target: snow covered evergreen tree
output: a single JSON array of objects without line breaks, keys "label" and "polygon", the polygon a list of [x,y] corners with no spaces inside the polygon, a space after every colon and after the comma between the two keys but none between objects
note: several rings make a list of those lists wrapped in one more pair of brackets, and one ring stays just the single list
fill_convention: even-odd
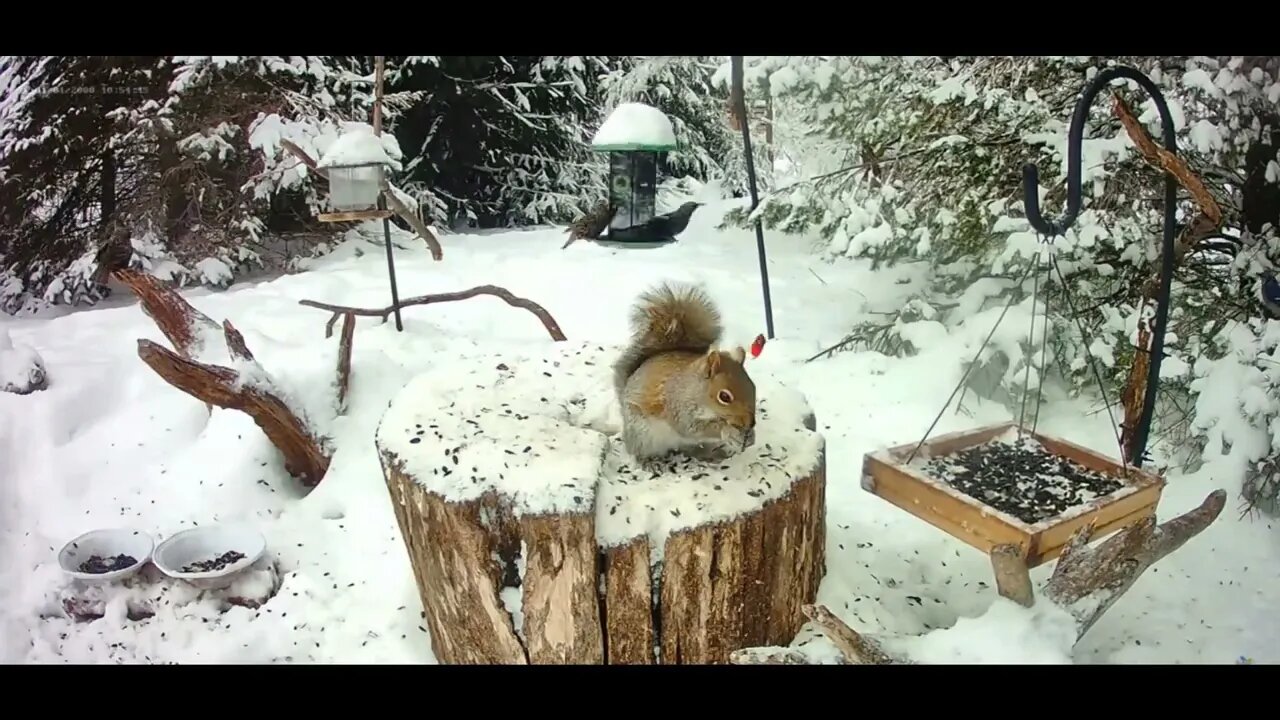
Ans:
[{"label": "snow covered evergreen tree", "polygon": [[443,56],[388,58],[388,78],[394,90],[420,93],[421,98],[394,129],[406,156],[404,184],[428,199],[437,222],[491,227],[571,220],[605,191],[600,159],[590,153],[588,143],[599,117],[599,78],[607,72],[613,59],[602,56]]},{"label": "snow covered evergreen tree", "polygon": [[141,185],[139,167],[122,138],[117,109],[144,105],[164,96],[166,89],[153,72],[157,68],[155,58],[117,57],[8,56],[0,59],[0,259],[0,308],[10,312],[26,304],[68,302],[101,298],[100,274],[96,272],[111,238],[118,237],[120,217]]}]

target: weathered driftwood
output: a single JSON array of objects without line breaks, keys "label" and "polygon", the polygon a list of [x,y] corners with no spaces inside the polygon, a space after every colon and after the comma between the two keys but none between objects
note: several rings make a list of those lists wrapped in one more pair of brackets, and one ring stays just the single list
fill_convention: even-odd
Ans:
[{"label": "weathered driftwood", "polygon": [[1226,491],[1218,489],[1208,495],[1198,507],[1157,526],[1152,515],[1092,548],[1087,547],[1095,530],[1091,525],[1078,531],[1062,554],[1044,591],[1046,599],[1072,613],[1080,624],[1079,634],[1083,635],[1134,583],[1143,572],[1202,532],[1217,519],[1225,505]]},{"label": "weathered driftwood", "polygon": [[[1143,572],[1208,527],[1222,511],[1226,497],[1225,490],[1216,490],[1199,506],[1158,526],[1150,515],[1090,548],[1095,526],[1088,525],[1076,531],[1058,559],[1051,576],[1042,589],[1041,597],[1071,614],[1078,622],[1077,639],[1083,636],[1098,620],[1136,581]],[[805,612],[842,653],[849,664],[893,664],[901,662],[883,651],[875,639],[856,633],[822,606]],[[991,553],[1002,595],[1029,607],[1035,602],[1028,571],[1015,545],[995,547]],[[739,664],[761,664],[761,658],[780,658],[778,662],[805,664],[807,658],[791,649],[775,647],[749,647],[737,653],[734,661]]]},{"label": "weathered driftwood", "polygon": [[[250,416],[282,454],[287,471],[308,487],[314,487],[323,477],[329,465],[329,456],[324,440],[312,434],[296,412],[281,398],[270,390],[270,383],[240,384],[240,371],[207,361],[210,356],[219,356],[247,366],[257,378],[270,377],[255,359],[238,330],[227,320],[220,327],[211,319],[193,307],[175,291],[151,276],[133,270],[117,271],[117,276],[138,295],[142,308],[174,346],[176,352],[147,339],[138,339],[138,356],[171,386],[211,406],[242,411]],[[209,346],[218,336],[225,345],[225,355]]]},{"label": "weathered driftwood", "polygon": [[[761,417],[754,448],[721,464],[692,461],[676,470],[636,470],[617,439],[567,424],[547,430],[545,418],[531,420],[523,413],[550,412],[552,417],[579,404],[575,398],[555,394],[560,377],[586,371],[607,381],[608,356],[575,345],[543,359],[483,358],[470,364],[477,369],[457,380],[441,381],[448,368],[424,375],[421,392],[409,385],[391,404],[375,438],[389,494],[418,584],[436,658],[443,663],[705,664],[726,663],[739,647],[788,643],[805,622],[803,607],[814,600],[825,567],[825,468],[820,437],[792,416]],[[772,493],[755,502],[757,476],[735,475],[770,456],[787,469],[762,475]],[[702,523],[703,504],[732,494],[738,510]],[[558,493],[560,499],[553,510],[530,507]],[[532,426],[542,435],[515,436],[505,434]],[[533,399],[527,409],[506,387]],[[685,493],[684,482],[698,484],[704,494]],[[574,477],[555,476],[554,468],[573,468]],[[651,528],[683,516],[666,531]],[[450,385],[469,395],[448,395]],[[493,474],[508,480],[490,484]],[[786,441],[798,449],[787,454]],[[495,455],[503,460],[484,466]]]},{"label": "weathered driftwood", "polygon": [[180,295],[158,278],[135,269],[124,269],[115,271],[114,276],[133,291],[139,299],[141,309],[156,325],[180,357],[190,360],[198,359],[194,356],[206,335],[218,332],[218,325],[214,320],[192,306]]},{"label": "weathered driftwood", "polygon": [[818,626],[841,652],[849,664],[896,664],[900,662],[883,650],[877,641],[854,631],[824,606],[809,605],[805,609],[805,615]]}]

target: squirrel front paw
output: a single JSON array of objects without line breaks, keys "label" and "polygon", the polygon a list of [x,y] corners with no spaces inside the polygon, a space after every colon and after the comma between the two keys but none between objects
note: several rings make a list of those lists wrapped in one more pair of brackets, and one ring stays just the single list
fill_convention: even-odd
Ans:
[{"label": "squirrel front paw", "polygon": [[706,462],[717,462],[725,460],[732,456],[736,452],[733,448],[722,443],[716,442],[706,442],[693,445],[688,447],[686,453],[692,458]]}]

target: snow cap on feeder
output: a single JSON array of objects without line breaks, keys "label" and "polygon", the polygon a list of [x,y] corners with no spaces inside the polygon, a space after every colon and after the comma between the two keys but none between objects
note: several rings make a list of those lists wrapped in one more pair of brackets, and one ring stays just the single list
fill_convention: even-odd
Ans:
[{"label": "snow cap on feeder", "polygon": [[673,126],[669,118],[658,109],[643,103],[630,102],[618,105],[599,128],[592,141],[592,150],[610,153],[609,187],[610,201],[615,211],[609,226],[609,237],[614,240],[642,242],[667,239],[645,237],[642,226],[655,216],[657,185],[658,153],[677,149]]},{"label": "snow cap on feeder", "polygon": [[377,211],[376,207],[386,167],[399,171],[402,154],[393,134],[374,135],[372,126],[366,123],[343,122],[342,133],[330,144],[317,164],[327,172],[330,186],[330,204],[339,214]]}]

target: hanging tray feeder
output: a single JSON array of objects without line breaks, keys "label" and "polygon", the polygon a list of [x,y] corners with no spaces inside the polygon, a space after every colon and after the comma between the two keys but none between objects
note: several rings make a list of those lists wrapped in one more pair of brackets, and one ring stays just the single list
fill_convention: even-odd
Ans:
[{"label": "hanging tray feeder", "polygon": [[[1166,481],[1158,475],[1141,470],[1158,384],[1173,265],[1175,179],[1166,171],[1166,199],[1160,293],[1153,330],[1145,398],[1128,453],[1119,433],[1120,456],[1129,455],[1129,462],[1115,460],[1071,442],[1026,427],[1026,394],[1020,420],[940,436],[929,441],[929,435],[977,362],[977,356],[921,441],[865,454],[861,487],[987,554],[999,546],[1013,546],[1025,567],[1034,567],[1058,557],[1076,530],[1093,523],[1095,540],[1154,516]],[[1067,214],[1061,221],[1048,221],[1039,215],[1037,171],[1031,164],[1023,170],[1027,220],[1042,236],[1041,258],[1053,239],[1072,225],[1081,207],[1081,142],[1088,111],[1096,94],[1108,83],[1117,78],[1133,79],[1152,96],[1162,117],[1165,148],[1177,153],[1172,117],[1157,87],[1141,72],[1123,66],[1101,70],[1085,90],[1076,107],[1069,132]],[[1071,306],[1069,287],[1051,251],[1044,271],[1055,270],[1066,302]],[[1110,414],[1111,408],[1093,357],[1088,357]],[[1042,264],[1037,259],[1018,282],[1018,287]],[[1033,318],[1041,284],[1037,273],[1033,293]],[[994,326],[978,352],[979,358],[995,331]],[[1038,377],[1043,377],[1044,348]],[[1017,296],[1013,295],[1005,309],[1006,314]],[[1034,411],[1038,420],[1039,392]]]}]

